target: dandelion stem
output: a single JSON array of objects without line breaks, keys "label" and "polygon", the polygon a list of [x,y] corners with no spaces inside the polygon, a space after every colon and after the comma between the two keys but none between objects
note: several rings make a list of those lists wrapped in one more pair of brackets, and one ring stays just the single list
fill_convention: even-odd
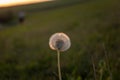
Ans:
[{"label": "dandelion stem", "polygon": [[58,70],[59,80],[62,80],[61,76],[61,72],[60,63],[60,52],[61,51],[57,50],[57,54],[58,64]]}]

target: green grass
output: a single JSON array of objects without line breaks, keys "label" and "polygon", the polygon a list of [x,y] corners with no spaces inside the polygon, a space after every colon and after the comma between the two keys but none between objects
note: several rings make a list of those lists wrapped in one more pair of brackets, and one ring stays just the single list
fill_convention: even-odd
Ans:
[{"label": "green grass", "polygon": [[[90,1],[86,1],[86,2],[70,6],[47,10],[34,12],[35,13],[27,12],[26,13],[26,20],[24,24],[19,24],[14,26],[14,25],[8,28],[1,29],[0,34],[0,68],[0,79],[5,80],[6,80],[8,75],[12,80],[46,80],[53,80],[54,76],[55,75],[47,76],[50,74],[57,71],[56,68],[57,68],[56,63],[57,63],[56,58],[56,52],[53,51],[49,49],[49,45],[48,44],[49,38],[53,33],[58,32],[64,32],[70,36],[72,45],[70,49],[62,54],[61,57],[61,62],[63,78],[66,80],[70,80],[70,76],[72,80],[80,80],[80,76],[81,78],[84,75],[87,80],[90,80],[94,78],[93,75],[92,65],[90,59],[90,55],[97,56],[96,58],[95,56],[95,64],[97,68],[98,72],[99,72],[99,67],[98,65],[101,60],[104,60],[104,52],[103,48],[102,43],[105,43],[105,47],[106,47],[109,53],[110,62],[110,66],[112,70],[113,74],[114,80],[119,80],[119,72],[118,74],[119,68],[119,49],[120,39],[119,35],[120,29],[120,16],[119,18],[120,11],[119,0],[94,0]],[[102,80],[107,80],[109,77],[108,71]],[[16,75],[19,78],[15,79]],[[97,73],[98,75],[97,77],[99,78],[99,73]]]}]

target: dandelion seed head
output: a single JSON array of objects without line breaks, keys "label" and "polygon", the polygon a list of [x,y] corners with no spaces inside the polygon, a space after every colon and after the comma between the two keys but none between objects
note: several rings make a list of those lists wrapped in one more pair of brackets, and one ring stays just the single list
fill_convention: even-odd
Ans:
[{"label": "dandelion seed head", "polygon": [[54,50],[65,51],[69,49],[71,45],[70,39],[69,38],[66,34],[61,32],[62,33],[56,33],[51,36],[49,40],[49,44],[50,48]]}]

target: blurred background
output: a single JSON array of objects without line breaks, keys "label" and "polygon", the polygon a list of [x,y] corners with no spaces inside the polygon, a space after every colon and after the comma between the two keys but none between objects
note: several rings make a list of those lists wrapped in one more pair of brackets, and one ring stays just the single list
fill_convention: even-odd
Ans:
[{"label": "blurred background", "polygon": [[4,7],[0,7],[0,80],[58,80],[56,52],[51,50],[48,45],[50,36],[54,33],[59,32],[64,32],[70,37],[71,41],[71,47],[68,51],[61,53],[61,61],[62,79],[65,80],[120,80],[120,37],[120,0],[55,0],[47,2],[42,2],[31,4],[18,6]]}]

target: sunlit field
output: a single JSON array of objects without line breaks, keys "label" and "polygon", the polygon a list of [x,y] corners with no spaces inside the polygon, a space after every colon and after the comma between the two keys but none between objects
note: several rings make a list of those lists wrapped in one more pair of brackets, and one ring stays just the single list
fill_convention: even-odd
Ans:
[{"label": "sunlit field", "polygon": [[51,0],[0,0],[0,7],[6,7],[15,6],[29,4],[41,2],[51,1],[53,0]]},{"label": "sunlit field", "polygon": [[[49,48],[49,39],[51,35],[57,32],[62,32],[66,33],[69,37],[71,41],[71,47],[66,51],[61,53],[61,68],[62,80],[120,80],[120,75],[119,77],[120,71],[120,0],[85,0],[81,2],[73,3],[76,0],[60,0],[55,2],[40,3],[35,5],[21,6],[8,8],[4,8],[4,10],[12,10],[15,14],[15,18],[12,23],[3,23],[5,24],[0,23],[0,80],[58,80],[57,63],[56,57],[57,53]],[[18,11],[25,11],[25,21],[22,23],[17,22],[18,18],[16,16]],[[1,10],[0,15],[4,15]]]}]

